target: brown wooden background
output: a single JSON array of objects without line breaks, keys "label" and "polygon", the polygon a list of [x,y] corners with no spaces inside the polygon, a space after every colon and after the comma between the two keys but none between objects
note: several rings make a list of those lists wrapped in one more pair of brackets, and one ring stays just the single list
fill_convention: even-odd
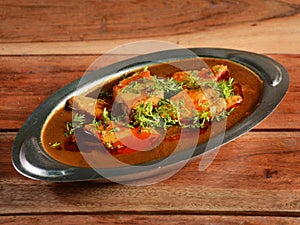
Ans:
[{"label": "brown wooden background", "polygon": [[[300,78],[300,2],[296,0],[224,0],[163,1],[155,0],[102,1],[42,0],[0,0],[0,76],[1,80],[0,95],[0,223],[9,224],[162,224],[300,224],[300,207]],[[13,168],[11,162],[11,150],[15,135],[26,119],[41,102],[61,87],[82,76],[86,68],[99,56],[117,46],[131,42],[148,39],[167,41],[186,47],[218,47],[239,49],[265,54],[281,63],[289,72],[291,81],[289,90],[284,100],[271,116],[244,136],[222,147],[217,157],[209,168],[202,172],[198,171],[199,160],[190,163],[173,177],[158,184],[142,187],[134,187],[115,184],[100,184],[96,182],[57,184],[31,180],[20,175]]]}]

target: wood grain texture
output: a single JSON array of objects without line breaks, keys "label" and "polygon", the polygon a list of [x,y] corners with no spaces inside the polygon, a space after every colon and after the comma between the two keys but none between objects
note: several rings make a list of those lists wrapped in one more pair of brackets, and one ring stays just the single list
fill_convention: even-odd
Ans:
[{"label": "wood grain texture", "polygon": [[21,224],[24,225],[41,224],[45,225],[50,224],[67,224],[71,225],[76,224],[76,225],[83,224],[109,224],[113,225],[120,224],[124,225],[141,224],[163,224],[176,225],[174,224],[203,225],[211,224],[216,225],[238,225],[242,224],[253,225],[278,224],[285,225],[294,225],[300,223],[300,218],[287,217],[283,217],[245,216],[218,216],[184,215],[134,215],[119,214],[115,215],[55,215],[33,216],[21,216],[17,217],[13,216],[8,216],[0,217],[0,223],[8,225],[17,225]]},{"label": "wood grain texture", "polygon": [[[195,0],[189,1],[167,1],[154,0],[138,1],[134,0],[124,1],[100,1],[94,0],[74,2],[70,0],[58,1],[35,1],[35,0],[20,2],[16,0],[8,1],[1,1],[1,18],[5,19],[1,27],[0,42],[30,42],[96,40],[100,39],[105,40],[136,38],[145,38],[170,35],[186,34],[190,34],[201,31],[213,30],[219,27],[232,26],[237,24],[252,23],[262,22],[274,19],[294,16],[299,14],[299,1],[292,3],[277,0],[269,1],[251,1],[247,0],[237,1],[232,0],[222,1],[199,1]],[[260,13],[252,13],[258,10]]]},{"label": "wood grain texture", "polygon": [[16,0],[8,1],[2,0],[0,4],[1,8],[0,17],[3,21],[0,25],[0,54],[4,55],[45,54],[102,54],[122,44],[135,41],[152,39],[156,40],[172,42],[184,47],[222,47],[240,49],[264,53],[299,53],[300,49],[298,43],[300,39],[300,3],[296,0],[279,0],[267,1],[257,0],[253,1],[249,0],[235,1],[236,0],[218,1],[203,0],[183,1],[174,0],[166,2],[160,0],[134,1],[136,0],[121,1],[99,1],[95,0],[74,2],[69,0],[59,1],[24,1],[20,2]]},{"label": "wood grain texture", "polygon": [[[65,85],[78,78],[82,77],[89,65],[96,60],[98,56],[91,55],[89,56],[28,56],[24,57],[18,56],[4,56],[0,57],[2,64],[0,71],[0,75],[2,80],[0,100],[3,104],[0,105],[0,125],[1,129],[18,129],[24,123],[26,119],[34,110],[40,104],[49,96]],[[269,56],[278,61],[287,69],[290,74],[291,84],[286,97],[272,115],[256,128],[263,129],[300,129],[300,113],[298,104],[300,101],[300,82],[298,78],[298,65],[299,55],[283,55],[271,54]]]},{"label": "wood grain texture", "polygon": [[[300,50],[300,2],[296,0],[192,0],[188,1],[176,0],[167,1],[157,0],[126,0],[122,1],[94,0],[77,1],[67,0],[9,0],[0,0],[0,76],[1,80],[0,99],[0,224],[154,224],[214,224],[221,225],[244,224],[282,224],[291,225],[300,223],[300,118],[299,114],[300,90],[299,70]],[[205,170],[199,171],[200,157],[190,162],[174,176],[157,184],[139,187],[108,183],[90,182],[68,183],[62,184],[31,180],[19,174],[13,167],[11,160],[11,149],[18,130],[26,119],[43,100],[65,85],[80,77],[91,63],[99,56],[121,45],[144,40],[153,40],[170,42],[183,47],[216,47],[237,49],[266,54],[281,63],[289,71],[291,83],[287,95],[272,115],[248,133],[221,148],[210,166]]]},{"label": "wood grain texture", "polygon": [[300,171],[298,166],[300,162],[300,132],[251,132],[245,135],[221,148],[211,165],[205,171],[198,171],[200,158],[191,162],[179,172],[169,179],[154,185],[138,187],[115,184],[101,184],[97,182],[63,183],[64,184],[33,181],[18,174],[12,167],[10,160],[11,148],[15,135],[14,133],[1,133],[0,140],[0,149],[1,153],[0,164],[1,171],[0,190],[0,214],[4,215],[13,214],[69,213],[86,213],[90,212],[99,213],[155,213],[229,214],[240,215],[242,214],[300,216]]}]

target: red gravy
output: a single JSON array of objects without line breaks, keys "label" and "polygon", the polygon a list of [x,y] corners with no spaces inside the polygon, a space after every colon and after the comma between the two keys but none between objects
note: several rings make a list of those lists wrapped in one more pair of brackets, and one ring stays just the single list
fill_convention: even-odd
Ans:
[{"label": "red gravy", "polygon": [[[92,150],[87,152],[74,152],[63,149],[63,147],[58,149],[49,146],[57,141],[63,143],[66,139],[64,135],[66,131],[65,124],[66,121],[71,121],[72,115],[72,111],[68,111],[63,108],[57,110],[50,115],[43,128],[41,136],[41,141],[47,155],[51,158],[65,164],[78,167],[90,167],[90,164],[86,162],[92,162],[92,166],[96,166],[100,168],[112,167],[117,166],[105,160],[108,156],[109,153],[100,153],[96,150]],[[243,66],[237,63],[227,60],[211,58],[204,58],[205,63],[210,67],[217,64],[227,65],[229,72],[229,76],[234,78],[237,83],[241,85],[244,99],[242,103],[227,117],[226,129],[228,129],[240,122],[252,112],[258,105],[262,94],[263,82],[254,72]],[[171,129],[167,134],[163,142],[152,150],[146,151],[139,151],[128,154],[122,154],[114,155],[115,158],[127,164],[139,164],[166,157],[172,153],[177,146],[178,140],[168,137],[168,133],[172,132],[172,127]],[[198,138],[198,145],[208,140],[210,136],[210,126],[206,131],[199,133],[194,131],[182,136],[185,140],[176,151],[182,151],[191,147],[189,144],[191,139]],[[165,77],[177,72],[181,67],[179,60],[179,66],[175,66],[176,62],[172,65],[168,64],[161,64],[152,66],[148,68],[151,72],[159,77]],[[196,68],[200,61],[194,59],[184,60],[185,61],[183,70],[191,70]],[[117,82],[113,82],[107,86],[111,86]]]}]

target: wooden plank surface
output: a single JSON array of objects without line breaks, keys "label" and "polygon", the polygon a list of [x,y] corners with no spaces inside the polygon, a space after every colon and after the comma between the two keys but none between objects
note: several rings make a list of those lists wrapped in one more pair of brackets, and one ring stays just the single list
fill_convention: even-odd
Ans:
[{"label": "wooden plank surface", "polygon": [[[300,92],[299,68],[300,52],[300,2],[296,0],[241,0],[213,1],[209,0],[173,1],[150,0],[140,1],[131,0],[121,1],[91,0],[80,1],[64,0],[59,1],[45,0],[0,0],[0,76],[1,80],[0,99],[0,224],[7,224],[143,224],[147,223],[176,224],[300,224],[300,118],[299,114]],[[289,71],[291,82],[287,95],[272,115],[254,129],[236,140],[222,147],[212,164],[204,171],[198,170],[201,157],[191,162],[171,178],[157,184],[143,187],[127,186],[112,183],[86,182],[58,184],[32,180],[24,177],[15,171],[11,162],[11,149],[16,133],[26,119],[43,100],[62,87],[81,76],[87,68],[96,58],[120,45],[145,40],[169,41],[182,47],[216,47],[237,49],[266,54],[280,63]]]},{"label": "wooden plank surface", "polygon": [[[0,74],[2,81],[0,101],[4,104],[0,104],[0,125],[1,129],[17,129],[23,124],[26,119],[43,100],[65,85],[78,78],[82,77],[88,66],[96,60],[98,56],[91,55],[89,56],[29,56],[25,57],[15,56],[1,56],[2,66],[0,70]],[[281,63],[288,71],[290,75],[291,84],[287,94],[284,100],[270,117],[257,127],[260,129],[300,129],[300,112],[296,103],[300,101],[300,80],[298,79],[299,63],[300,55],[285,55],[269,54],[269,56]]]},{"label": "wooden plank surface", "polygon": [[[236,1],[233,0],[217,2],[213,1],[196,1],[198,0],[186,1],[137,1],[132,0],[126,1],[104,1],[90,0],[84,2],[80,1],[75,4],[72,0],[54,2],[50,0],[41,2],[32,0],[20,2],[16,0],[7,1],[1,0],[1,6],[2,10],[1,15],[4,20],[0,35],[0,42],[35,42],[60,41],[105,40],[135,38],[146,38],[160,36],[184,34],[189,34],[200,31],[214,30],[219,27],[229,26],[240,24],[251,23],[254,27],[258,21],[260,22],[287,17],[293,17],[299,13],[299,1],[252,1],[248,0]],[[258,9],[260,13],[252,13]]]},{"label": "wooden plank surface", "polygon": [[20,217],[8,216],[0,217],[0,222],[4,224],[11,225],[22,223],[22,225],[42,224],[44,225],[51,224],[110,224],[114,225],[117,224],[128,225],[137,224],[137,225],[146,223],[151,224],[166,224],[173,225],[177,224],[200,225],[212,224],[217,225],[239,225],[241,224],[254,225],[275,224],[288,225],[300,224],[300,218],[284,217],[247,216],[220,216],[186,215],[128,215],[124,214],[110,215],[63,215],[56,215],[18,216]]},{"label": "wooden plank surface", "polygon": [[222,147],[212,164],[205,171],[198,171],[199,159],[192,162],[171,178],[154,185],[138,187],[115,184],[101,184],[97,182],[66,183],[60,184],[35,181],[23,177],[14,170],[10,162],[11,147],[15,134],[10,132],[1,134],[0,148],[2,153],[0,160],[1,176],[0,214],[4,215],[15,214],[68,213],[86,213],[90,212],[101,213],[135,212],[144,213],[182,213],[233,214],[238,215],[242,214],[300,216],[300,170],[299,166],[300,160],[300,132],[251,132]]},{"label": "wooden plank surface", "polygon": [[300,49],[299,41],[300,27],[299,0],[253,1],[249,0],[209,1],[200,1],[196,0],[190,1],[135,1],[131,0],[125,1],[101,1],[94,0],[74,2],[69,0],[59,1],[21,1],[13,0],[9,1],[1,0],[0,5],[2,9],[0,15],[3,21],[0,25],[0,54],[8,55],[13,54],[19,55],[30,54],[100,54],[108,51],[122,44],[135,41],[152,39],[176,43],[184,47],[224,47],[268,53],[299,53]]}]

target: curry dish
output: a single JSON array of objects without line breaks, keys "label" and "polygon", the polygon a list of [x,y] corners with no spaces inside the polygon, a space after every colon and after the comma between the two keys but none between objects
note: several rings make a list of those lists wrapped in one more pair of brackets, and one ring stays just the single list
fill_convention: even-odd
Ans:
[{"label": "curry dish", "polygon": [[[245,67],[229,60],[212,58],[203,58],[208,67],[203,66],[200,59],[190,59],[154,65],[130,72],[117,79],[110,81],[97,92],[96,98],[89,94],[70,97],[62,108],[56,110],[49,116],[42,130],[41,140],[47,156],[53,159],[66,164],[79,167],[91,167],[90,162],[98,167],[114,167],[110,160],[107,164],[105,159],[112,156],[116,159],[127,164],[138,164],[148,162],[166,157],[175,151],[182,151],[192,147],[193,143],[200,144],[208,140],[212,131],[212,124],[222,124],[225,120],[227,129],[229,129],[251,113],[259,103],[263,86],[261,79],[252,71]],[[185,141],[179,143],[179,138]]]}]

